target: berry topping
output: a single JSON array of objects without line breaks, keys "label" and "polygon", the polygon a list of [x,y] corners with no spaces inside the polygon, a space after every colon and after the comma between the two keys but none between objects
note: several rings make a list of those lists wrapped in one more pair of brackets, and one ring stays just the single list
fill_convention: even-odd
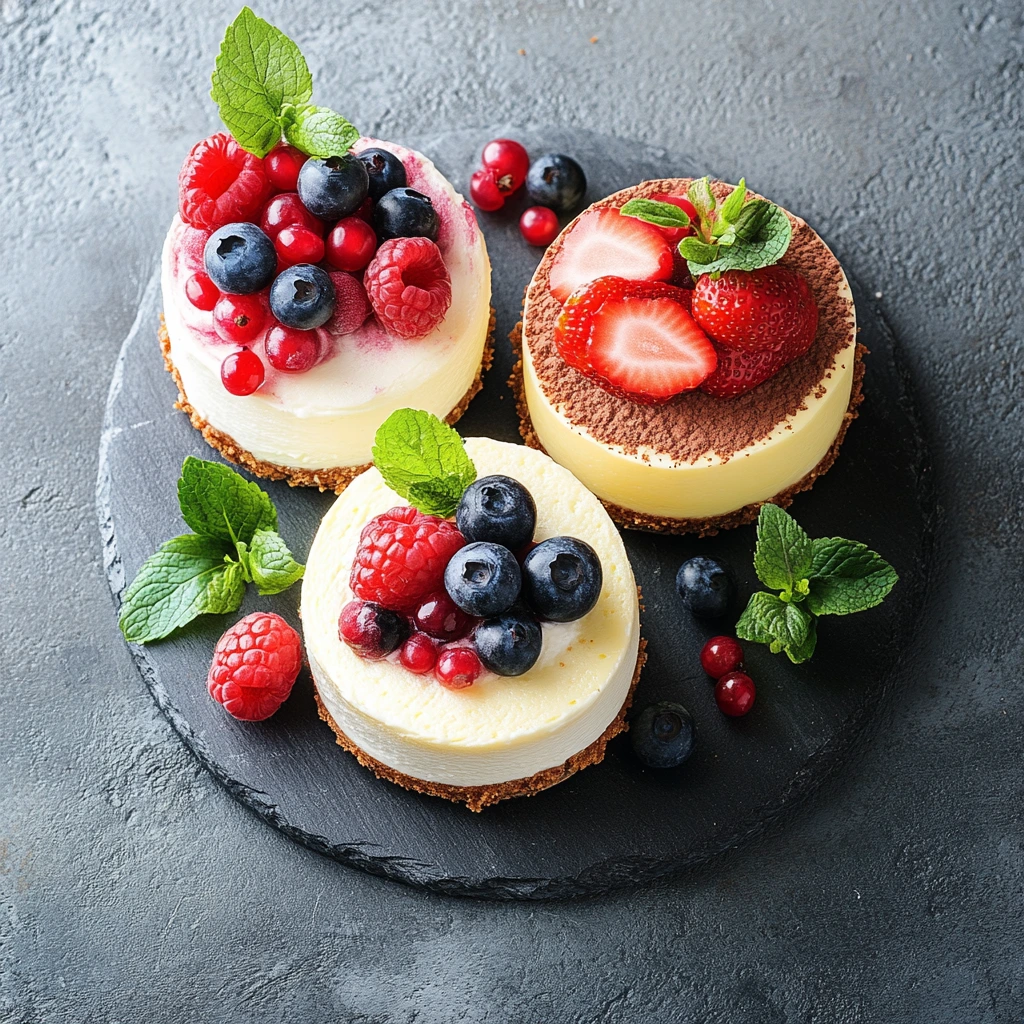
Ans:
[{"label": "berry topping", "polygon": [[185,160],[179,175],[179,209],[182,219],[191,226],[209,231],[230,223],[249,220],[255,217],[270,191],[263,160],[245,151],[227,132],[216,134],[195,144]]},{"label": "berry topping", "polygon": [[537,517],[536,507],[532,494],[518,481],[505,475],[493,475],[476,479],[464,492],[456,511],[456,520],[459,530],[468,541],[490,541],[516,551],[532,541]]},{"label": "berry topping", "polygon": [[381,325],[390,332],[406,338],[417,338],[426,335],[443,320],[451,303],[451,284],[449,274],[436,244],[427,237],[393,239],[382,243],[364,275],[364,281],[371,304]]},{"label": "berry topping", "polygon": [[474,542],[463,547],[453,555],[444,572],[444,586],[454,603],[468,615],[485,618],[498,615],[508,610],[518,598],[522,579],[519,564],[510,550],[498,544],[483,542]]},{"label": "berry topping", "polygon": [[592,547],[584,541],[572,537],[560,536],[543,541],[531,550],[524,560],[522,570],[523,596],[532,610],[545,620],[560,622],[574,621],[588,614],[598,602],[603,584],[603,571],[599,557]]},{"label": "berry topping", "polygon": [[262,721],[274,714],[290,694],[302,664],[302,647],[299,635],[280,615],[266,612],[256,612],[246,616],[226,631],[217,642],[207,680],[209,694],[234,717],[246,721]]},{"label": "berry topping", "polygon": [[437,659],[437,645],[430,637],[423,633],[417,633],[412,634],[404,643],[401,648],[399,658],[401,665],[409,671],[415,674],[427,674],[434,669]]},{"label": "berry topping", "polygon": [[226,224],[213,232],[207,241],[204,250],[204,263],[206,272],[213,282],[221,291],[236,294],[247,294],[261,290],[273,280],[277,265],[277,256],[272,240],[255,224],[244,222]]},{"label": "berry topping", "polygon": [[337,220],[353,213],[359,208],[368,195],[369,181],[365,165],[354,155],[348,154],[340,157],[330,157],[325,160],[311,158],[304,163],[299,173],[297,184],[298,195],[309,212],[324,220]]},{"label": "berry topping", "polygon": [[371,308],[368,297],[362,283],[356,278],[349,274],[341,272],[328,272],[335,291],[335,306],[333,314],[324,327],[333,334],[340,336],[352,333],[361,327],[370,313]]},{"label": "berry topping", "polygon": [[785,351],[790,361],[807,351],[816,336],[818,317],[817,306],[806,279],[785,267],[774,265],[751,271],[730,270],[713,279],[713,275],[701,274],[697,281],[693,299],[693,316],[717,344],[752,354]]},{"label": "berry topping", "polygon": [[750,676],[741,671],[734,671],[722,676],[717,682],[715,689],[715,700],[720,710],[725,714],[731,717],[740,717],[749,712],[755,701],[756,691],[754,683]]},{"label": "berry topping", "polygon": [[373,257],[377,247],[376,235],[372,227],[364,220],[354,215],[339,221],[328,235],[326,247],[326,257],[331,266],[343,271],[356,272],[364,269]]},{"label": "berry topping", "polygon": [[274,240],[274,246],[282,266],[287,266],[303,263],[318,263],[324,258],[325,248],[324,241],[320,234],[305,227],[296,225],[290,225],[281,229]]},{"label": "berry topping", "polygon": [[393,153],[383,148],[369,148],[358,154],[358,158],[364,165],[367,171],[369,184],[369,198],[374,202],[393,189],[406,187],[407,181],[407,174],[403,163],[400,158]]},{"label": "berry topping", "polygon": [[526,180],[527,193],[533,202],[562,214],[569,214],[582,202],[586,189],[586,178],[580,164],[566,155],[549,153],[540,157],[530,165]]},{"label": "berry topping", "polygon": [[275,324],[269,331],[265,343],[266,357],[271,366],[282,372],[299,373],[307,371],[316,363],[319,353],[319,342],[315,331],[306,331]]},{"label": "berry topping", "polygon": [[217,287],[205,272],[200,271],[190,276],[185,285],[185,293],[191,304],[198,309],[205,311],[211,311],[217,303],[220,293]]},{"label": "berry topping", "polygon": [[743,649],[737,640],[730,636],[717,636],[708,640],[702,649],[700,655],[701,666],[709,677],[716,680],[743,667]]},{"label": "berry topping", "polygon": [[519,225],[522,236],[531,246],[546,247],[556,238],[559,232],[559,226],[557,214],[553,210],[539,206],[534,206],[526,209],[520,217]]},{"label": "berry topping", "polygon": [[418,191],[406,187],[394,189],[382,196],[375,206],[373,217],[373,226],[381,242],[400,237],[424,237],[436,242],[440,227],[440,220],[430,198]]},{"label": "berry topping", "polygon": [[[686,196],[657,193],[650,196],[650,200],[668,203],[677,207],[685,212],[695,225],[698,221],[697,211],[693,204]],[[694,226],[681,228],[673,227],[666,227],[659,225],[654,225],[672,246],[677,246],[682,238],[695,234]]]},{"label": "berry topping", "polygon": [[450,641],[461,639],[471,631],[474,620],[459,608],[444,589],[429,596],[418,606],[413,616],[417,629],[439,640]]},{"label": "berry topping", "polygon": [[713,345],[688,312],[688,295],[672,286],[607,277],[588,284],[570,297],[556,325],[555,340],[563,359],[611,393],[643,404],[660,404],[685,391],[698,387],[713,372],[718,359]]},{"label": "berry topping", "polygon": [[351,572],[350,587],[355,595],[399,611],[412,612],[430,594],[441,588],[449,560],[465,543],[463,536],[450,521],[421,513],[411,506],[399,506],[374,518],[363,528]]},{"label": "berry topping", "polygon": [[328,274],[318,267],[308,264],[299,264],[285,270],[274,280],[269,297],[271,311],[282,324],[303,330],[309,330],[323,325],[331,316],[334,310],[335,298],[334,286]]},{"label": "berry topping", "polygon": [[482,673],[483,667],[477,654],[473,649],[460,645],[443,647],[438,656],[434,674],[438,681],[447,688],[457,690],[471,686]]},{"label": "berry topping", "polygon": [[562,303],[578,288],[601,277],[613,276],[636,281],[664,281],[674,272],[671,247],[654,226],[630,217],[623,216],[615,209],[594,209],[583,213],[565,236],[551,266],[550,277],[551,292]]},{"label": "berry topping", "polygon": [[696,556],[683,563],[678,570],[676,578],[676,588],[685,606],[695,615],[706,618],[716,618],[725,614],[729,609],[735,594],[735,584],[730,570],[718,561],[705,556]]},{"label": "berry topping", "polygon": [[324,230],[324,224],[306,209],[295,191],[275,196],[267,203],[262,212],[260,220],[260,228],[272,239],[276,239],[278,233],[284,228],[290,226],[301,226],[322,235]]},{"label": "berry topping", "polygon": [[410,629],[408,621],[404,616],[370,601],[353,600],[346,603],[340,614],[338,624],[339,638],[361,657],[367,660],[380,660],[402,645],[409,635]]},{"label": "berry topping", "polygon": [[737,397],[753,389],[774,375],[792,360],[784,350],[767,350],[756,353],[749,353],[719,345],[715,345],[719,355],[717,369],[701,384],[700,389],[713,397],[727,399]]},{"label": "berry topping", "polygon": [[528,151],[520,144],[512,139],[495,139],[486,144],[482,152],[481,163],[483,169],[489,171],[493,174],[496,186],[503,195],[508,195],[517,190],[524,182],[530,167]]},{"label": "berry topping", "polygon": [[230,354],[222,361],[220,373],[223,386],[231,394],[242,397],[254,393],[264,382],[265,370],[262,362],[257,355],[246,347],[239,351]]},{"label": "berry topping", "polygon": [[295,192],[300,169],[309,157],[295,147],[282,143],[274,148],[264,159],[266,175],[272,185],[282,192]]},{"label": "berry topping", "polygon": [[688,710],[680,704],[672,702],[660,702],[646,706],[631,722],[629,734],[634,753],[644,765],[654,768],[674,768],[685,762],[693,752],[697,736],[694,720]]},{"label": "berry topping", "polygon": [[480,660],[490,671],[503,676],[517,676],[523,674],[533,667],[540,655],[542,647],[542,634],[541,627],[533,616],[523,610],[513,609],[505,614],[487,619],[477,627],[473,638]]},{"label": "berry topping", "polygon": [[482,168],[474,172],[470,180],[470,196],[475,205],[480,209],[487,212],[493,212],[501,209],[505,201],[505,196],[498,187],[496,175],[492,170]]},{"label": "berry topping", "polygon": [[266,318],[266,310],[264,298],[258,294],[246,295],[235,295],[227,294],[220,297],[213,308],[213,321],[215,330],[218,336],[225,341],[237,344],[244,344],[254,341],[263,331]]}]

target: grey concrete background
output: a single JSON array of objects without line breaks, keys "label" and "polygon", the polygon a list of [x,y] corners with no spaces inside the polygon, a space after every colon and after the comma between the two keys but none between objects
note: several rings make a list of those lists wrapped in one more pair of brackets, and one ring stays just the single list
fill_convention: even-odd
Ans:
[{"label": "grey concrete background", "polygon": [[435,126],[574,124],[691,152],[712,168],[738,175],[815,223],[856,277],[874,289],[904,348],[932,440],[944,524],[925,622],[911,647],[905,684],[853,764],[772,836],[727,860],[667,884],[586,903],[502,906],[433,897],[350,871],[298,848],[237,805],[196,766],[154,706],[119,639],[101,566],[93,503],[97,444],[108,380],[175,203],[175,173],[188,145],[217,126],[206,77],[235,1],[162,4],[0,0],[0,424],[6,476],[0,499],[0,637],[0,1020],[7,1022],[477,1021],[554,1022],[1021,1022],[1024,1018],[1024,712],[1021,383],[1023,13],[1019,4],[840,2],[464,2],[260,3],[257,9],[296,37],[316,75],[317,95],[365,129],[395,138]]}]

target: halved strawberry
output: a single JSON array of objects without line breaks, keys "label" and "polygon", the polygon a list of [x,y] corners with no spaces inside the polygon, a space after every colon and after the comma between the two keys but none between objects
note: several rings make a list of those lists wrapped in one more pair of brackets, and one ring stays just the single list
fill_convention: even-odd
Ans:
[{"label": "halved strawberry", "polygon": [[607,208],[585,211],[566,236],[552,264],[550,275],[550,290],[559,301],[564,302],[570,294],[583,285],[604,276],[614,276],[636,281],[659,281],[668,279],[673,272],[672,248],[656,227],[632,217],[622,217],[616,209]]}]

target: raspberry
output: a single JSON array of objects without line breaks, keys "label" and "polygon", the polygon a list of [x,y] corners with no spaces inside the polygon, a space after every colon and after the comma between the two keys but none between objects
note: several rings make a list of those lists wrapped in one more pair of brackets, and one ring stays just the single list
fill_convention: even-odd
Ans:
[{"label": "raspberry", "polygon": [[219,133],[195,144],[183,163],[179,176],[179,209],[182,219],[191,226],[210,231],[233,222],[254,220],[272,190],[262,160],[242,149],[228,133]]},{"label": "raspberry", "polygon": [[273,715],[290,694],[302,663],[301,641],[297,632],[278,614],[263,612],[255,612],[245,617],[227,630],[217,643],[208,677],[208,689],[212,698],[222,705],[234,718],[246,721],[261,721]]},{"label": "raspberry", "polygon": [[370,305],[363,284],[353,275],[339,271],[332,271],[328,274],[335,288],[335,306],[331,319],[323,326],[333,335],[340,336],[352,333],[362,327],[370,312]]},{"label": "raspberry", "polygon": [[451,303],[451,286],[450,277],[437,245],[426,237],[400,237],[384,242],[365,271],[364,281],[374,312],[385,329],[404,338],[418,338],[427,334],[442,321]]},{"label": "raspberry", "polygon": [[467,542],[452,522],[418,512],[412,506],[400,506],[375,517],[363,528],[350,577],[350,587],[357,597],[377,603],[391,610],[411,613],[427,595],[443,588],[444,571],[452,555]]}]

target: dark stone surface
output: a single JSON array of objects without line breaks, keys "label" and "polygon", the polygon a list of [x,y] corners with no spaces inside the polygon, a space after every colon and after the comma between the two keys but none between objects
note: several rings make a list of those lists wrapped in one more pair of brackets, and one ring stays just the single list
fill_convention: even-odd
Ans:
[{"label": "dark stone surface", "polygon": [[1024,455],[1020,424],[1022,215],[1020,152],[1024,68],[1020,4],[752,3],[569,3],[268,4],[260,10],[292,31],[311,60],[321,95],[364,127],[396,138],[457,125],[566,123],[691,153],[709,167],[738,174],[809,219],[871,293],[903,343],[931,442],[942,521],[924,623],[906,649],[902,682],[856,759],[770,837],[678,880],[577,903],[499,905],[426,894],[342,867],[289,841],[229,798],[184,749],[142,685],[114,625],[94,516],[95,451],[111,369],[137,311],[174,203],[174,172],[190,143],[216,126],[205,77],[234,3],[118,4],[5,0],[0,5],[0,80],[5,148],[0,195],[0,411],[6,472],[0,535],[3,631],[0,791],[0,1019],[13,1022],[214,1021],[587,1021],[1018,1024],[1024,1015],[1022,642]]}]

